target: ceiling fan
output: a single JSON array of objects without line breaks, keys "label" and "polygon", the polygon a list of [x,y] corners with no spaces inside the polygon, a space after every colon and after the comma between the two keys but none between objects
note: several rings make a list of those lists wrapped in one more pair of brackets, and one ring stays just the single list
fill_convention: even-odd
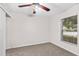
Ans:
[{"label": "ceiling fan", "polygon": [[49,8],[38,3],[32,3],[32,4],[20,5],[17,7],[25,7],[32,6],[33,8],[33,14],[36,14],[35,7],[37,6],[41,8],[46,11],[50,11],[50,9]]}]

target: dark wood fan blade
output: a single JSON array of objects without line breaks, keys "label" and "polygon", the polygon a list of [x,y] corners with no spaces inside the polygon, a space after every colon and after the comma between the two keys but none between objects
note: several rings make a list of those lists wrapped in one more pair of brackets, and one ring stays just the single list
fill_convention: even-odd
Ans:
[{"label": "dark wood fan blade", "polygon": [[20,5],[17,7],[24,7],[31,6],[33,4],[29,4],[25,5]]},{"label": "dark wood fan blade", "polygon": [[50,9],[42,5],[39,5],[39,7],[40,7],[46,11],[50,11]]}]

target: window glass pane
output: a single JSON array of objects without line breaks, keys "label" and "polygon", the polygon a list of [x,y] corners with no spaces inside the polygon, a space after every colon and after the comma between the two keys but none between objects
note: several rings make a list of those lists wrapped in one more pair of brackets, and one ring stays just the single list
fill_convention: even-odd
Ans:
[{"label": "window glass pane", "polygon": [[63,41],[69,42],[72,43],[77,44],[77,15],[75,16],[73,16],[65,18],[62,20],[63,22],[62,28],[63,26],[62,30],[63,34],[62,32],[63,36]]}]

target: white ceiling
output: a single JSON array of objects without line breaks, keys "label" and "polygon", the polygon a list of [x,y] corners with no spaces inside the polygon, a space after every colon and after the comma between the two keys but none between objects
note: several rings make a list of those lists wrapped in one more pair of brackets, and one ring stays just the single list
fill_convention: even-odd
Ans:
[{"label": "white ceiling", "polygon": [[[73,6],[78,4],[76,3],[39,3],[41,4],[45,6],[46,6],[51,9],[49,12],[47,12],[39,8],[35,9],[37,10],[37,15],[41,15],[39,14],[44,15],[46,15],[57,14],[67,10]],[[20,8],[17,6],[25,3],[4,3],[3,6],[4,4],[7,8],[8,10],[9,8],[10,12],[20,13],[28,15],[28,14],[32,14],[32,7],[26,7]]]}]

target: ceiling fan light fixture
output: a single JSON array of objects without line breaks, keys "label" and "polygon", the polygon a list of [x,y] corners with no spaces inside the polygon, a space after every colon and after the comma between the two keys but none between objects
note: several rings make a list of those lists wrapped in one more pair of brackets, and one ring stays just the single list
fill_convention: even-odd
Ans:
[{"label": "ceiling fan light fixture", "polygon": [[32,3],[32,4],[20,5],[17,7],[25,7],[32,6],[33,12],[33,14],[36,14],[38,7],[48,12],[49,11],[51,10],[49,8],[38,3]]}]

